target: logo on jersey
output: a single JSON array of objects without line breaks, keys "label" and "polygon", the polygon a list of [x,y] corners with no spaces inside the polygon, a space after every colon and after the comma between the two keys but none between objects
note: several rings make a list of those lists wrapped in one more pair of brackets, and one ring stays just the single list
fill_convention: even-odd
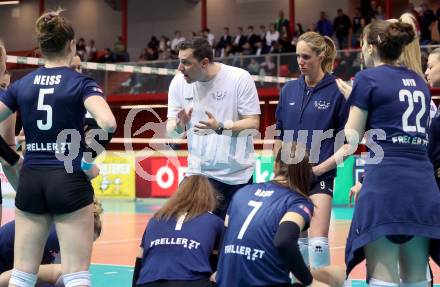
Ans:
[{"label": "logo on jersey", "polygon": [[96,92],[103,93],[102,89],[101,89],[98,87],[93,87],[93,89],[92,90]]},{"label": "logo on jersey", "polygon": [[331,103],[332,102],[327,102],[323,100],[318,100],[320,101],[314,101],[314,106],[319,110],[326,110],[330,107]]},{"label": "logo on jersey", "polygon": [[218,101],[222,101],[226,96],[227,95],[227,91],[216,91],[218,92],[214,92],[210,93],[210,94],[214,100]]},{"label": "logo on jersey", "polygon": [[301,204],[302,205],[299,205],[300,210],[301,209],[310,217],[312,216],[311,212],[305,205]]}]

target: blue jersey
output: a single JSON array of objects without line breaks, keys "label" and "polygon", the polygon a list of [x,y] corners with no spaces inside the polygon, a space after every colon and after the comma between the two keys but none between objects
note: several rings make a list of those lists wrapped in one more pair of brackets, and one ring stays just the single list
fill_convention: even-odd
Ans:
[{"label": "blue jersey", "polygon": [[427,137],[430,107],[430,94],[428,86],[421,77],[411,70],[404,67],[400,67],[387,65],[382,65],[377,67],[368,69],[358,73],[355,78],[352,92],[349,99],[350,104],[368,111],[368,116],[366,126],[366,131],[372,129],[383,130],[386,136],[381,139],[375,137],[371,139],[367,139],[367,143],[372,140],[378,144],[383,148],[385,155],[389,154],[393,155],[397,151],[406,151],[422,153],[426,153],[428,141]]},{"label": "blue jersey", "polygon": [[78,149],[72,146],[72,140],[70,136],[57,142],[58,135],[64,130],[70,130],[80,135],[79,140],[75,140],[74,144],[79,146],[79,152],[73,161],[74,170],[80,170],[80,162],[83,151],[84,133],[83,129],[86,110],[83,103],[88,97],[96,95],[102,96],[102,91],[94,80],[67,67],[46,68],[42,67],[25,76],[11,85],[5,94],[0,96],[0,100],[11,110],[20,112],[26,139],[26,150],[24,162],[24,166],[64,166],[63,161],[57,159],[56,154],[66,154],[71,150],[75,153]]},{"label": "blue jersey", "polygon": [[224,227],[223,221],[218,217],[210,213],[205,213],[182,223],[180,220],[171,219],[167,221],[154,218],[150,219],[142,240],[141,246],[144,250],[142,264],[137,285],[139,285],[160,280],[186,280],[190,281],[208,278],[212,272],[211,267],[209,262],[209,258],[213,251],[217,249]]},{"label": "blue jersey", "polygon": [[300,214],[308,225],[311,219],[313,208],[313,204],[301,195],[287,188],[275,183],[270,182],[249,185],[236,192],[228,211],[229,221],[226,229],[219,260],[217,275],[217,283],[219,287],[242,286],[264,286],[290,283],[289,270],[280,257],[273,241],[280,222],[286,212],[293,212]]},{"label": "blue jersey", "polygon": [[[312,163],[320,163],[332,156],[338,147],[335,147],[335,136],[344,129],[344,126],[348,117],[349,108],[344,97],[340,92],[336,84],[334,76],[326,74],[322,80],[313,88],[307,88],[303,75],[298,79],[287,82],[282,89],[276,111],[276,129],[281,131],[280,139],[286,142],[291,141],[297,141],[305,144],[310,153],[310,159]],[[336,168],[320,176],[318,180],[336,177]],[[344,136],[341,132],[341,144],[343,144]]]},{"label": "blue jersey", "polygon": [[438,109],[434,117],[432,118],[429,130],[429,138],[428,151],[429,157],[436,171],[440,166],[440,109]]},{"label": "blue jersey", "polygon": [[[15,224],[15,220],[7,223],[0,228],[0,273],[13,269],[14,253]],[[60,248],[59,243],[54,225],[52,227],[49,234],[49,236],[45,246],[42,259],[41,264],[50,264],[55,263],[55,260],[59,258]]]}]

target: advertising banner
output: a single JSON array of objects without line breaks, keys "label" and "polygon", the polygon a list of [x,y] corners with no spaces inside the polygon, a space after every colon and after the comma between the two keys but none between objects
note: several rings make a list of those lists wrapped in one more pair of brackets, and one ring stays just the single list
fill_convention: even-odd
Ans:
[{"label": "advertising banner", "polygon": [[100,175],[92,181],[95,193],[97,197],[135,199],[135,157],[133,153],[125,152],[121,153],[117,152],[106,152],[105,154],[98,157],[97,161],[96,161],[100,169]]}]

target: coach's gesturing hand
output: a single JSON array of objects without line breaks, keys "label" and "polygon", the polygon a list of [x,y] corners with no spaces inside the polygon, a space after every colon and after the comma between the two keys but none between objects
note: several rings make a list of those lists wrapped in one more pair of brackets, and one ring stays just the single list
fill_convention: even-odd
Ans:
[{"label": "coach's gesturing hand", "polygon": [[190,108],[187,112],[185,109],[180,110],[177,115],[178,120],[177,123],[179,129],[183,130],[188,122],[190,121],[192,115],[193,109],[194,108]]},{"label": "coach's gesturing hand", "polygon": [[208,119],[204,121],[199,121],[199,123],[195,125],[195,128],[199,130],[204,130],[202,131],[197,131],[195,132],[200,132],[206,134],[208,134],[214,132],[220,127],[220,123],[219,123],[211,112],[207,111],[205,112],[208,117]]}]

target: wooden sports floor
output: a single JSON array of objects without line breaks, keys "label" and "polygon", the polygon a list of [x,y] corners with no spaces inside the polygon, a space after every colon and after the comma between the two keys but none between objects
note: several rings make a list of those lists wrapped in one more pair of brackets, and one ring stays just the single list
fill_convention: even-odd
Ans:
[{"label": "wooden sports floor", "polygon": [[[93,286],[102,287],[127,287],[131,286],[131,279],[133,270],[133,266],[138,250],[139,243],[147,223],[152,214],[163,204],[164,200],[160,199],[150,199],[133,202],[122,200],[103,200],[104,211],[103,216],[103,231],[101,236],[95,243],[93,252],[91,269]],[[333,207],[330,235],[330,242],[332,263],[343,266],[344,262],[344,254],[345,242],[348,232],[353,209],[345,207]],[[365,281],[365,265],[361,264],[351,273],[352,286],[366,286]],[[3,224],[13,219],[14,215],[13,199],[4,199],[3,208]],[[440,268],[434,265],[433,268],[436,286],[440,287]]]}]

